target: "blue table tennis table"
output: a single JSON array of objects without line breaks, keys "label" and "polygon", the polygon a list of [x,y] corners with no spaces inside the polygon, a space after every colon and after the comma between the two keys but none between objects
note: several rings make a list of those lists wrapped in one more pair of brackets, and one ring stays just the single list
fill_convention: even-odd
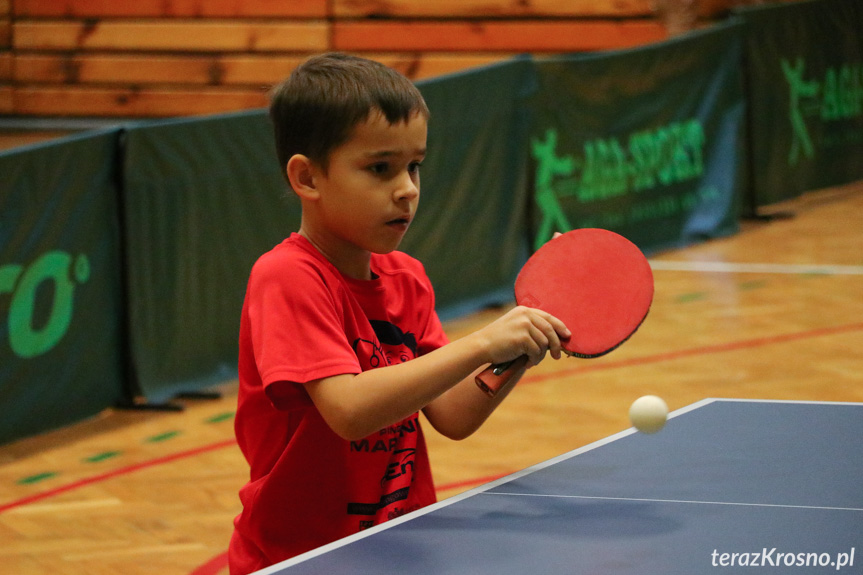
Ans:
[{"label": "blue table tennis table", "polygon": [[649,575],[770,572],[781,573],[863,573],[863,404],[732,400],[706,400],[672,413],[664,431],[648,436],[631,429],[387,523],[258,572],[262,574],[470,574],[517,575],[630,574]]}]

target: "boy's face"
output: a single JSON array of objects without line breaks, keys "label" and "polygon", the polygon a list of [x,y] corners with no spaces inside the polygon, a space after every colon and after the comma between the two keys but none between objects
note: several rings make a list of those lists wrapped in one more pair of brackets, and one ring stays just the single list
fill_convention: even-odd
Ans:
[{"label": "boy's face", "polygon": [[331,152],[327,171],[316,170],[316,184],[319,194],[318,208],[321,222],[330,247],[349,252],[356,249],[376,253],[387,253],[397,248],[416,212],[420,191],[419,165],[426,155],[427,121],[421,114],[414,115],[408,122],[390,124],[379,111],[373,111],[368,119],[355,127],[349,140]]}]

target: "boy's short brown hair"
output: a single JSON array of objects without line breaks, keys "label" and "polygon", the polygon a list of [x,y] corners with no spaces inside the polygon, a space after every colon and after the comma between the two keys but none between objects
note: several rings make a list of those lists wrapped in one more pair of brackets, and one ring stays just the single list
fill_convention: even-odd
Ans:
[{"label": "boy's short brown hair", "polygon": [[283,171],[292,155],[303,154],[326,169],[330,152],[349,139],[352,129],[359,123],[367,119],[372,110],[379,109],[391,124],[409,120],[415,113],[429,117],[429,110],[420,92],[409,79],[383,64],[363,58],[339,53],[328,53],[309,58],[272,90],[269,116],[273,123],[277,155]]}]

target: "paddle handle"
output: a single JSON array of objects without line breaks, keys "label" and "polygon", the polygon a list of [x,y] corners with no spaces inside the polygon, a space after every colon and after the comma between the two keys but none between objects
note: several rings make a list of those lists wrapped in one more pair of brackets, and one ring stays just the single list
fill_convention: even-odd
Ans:
[{"label": "paddle handle", "polygon": [[526,365],[529,358],[525,355],[510,361],[499,364],[495,364],[490,366],[476,376],[475,380],[477,385],[483,392],[492,397],[521,369]]}]

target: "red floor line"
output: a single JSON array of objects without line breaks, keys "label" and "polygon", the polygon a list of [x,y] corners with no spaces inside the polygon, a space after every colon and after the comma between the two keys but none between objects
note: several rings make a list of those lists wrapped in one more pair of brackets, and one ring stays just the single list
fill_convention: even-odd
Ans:
[{"label": "red floor line", "polygon": [[[701,347],[608,363],[597,364],[591,367],[580,366],[567,370],[559,370],[554,373],[524,377],[523,383],[532,383],[573,374],[602,370],[642,365],[707,354],[756,348],[763,346],[863,330],[863,322],[845,325],[728,343]],[[237,444],[235,439],[231,439],[115,470],[75,482],[41,493],[36,494],[5,504],[0,504],[0,513],[82,487],[122,475]],[[460,487],[458,486],[441,486],[441,489]]]},{"label": "red floor line", "polygon": [[12,502],[0,505],[0,513],[28,504],[48,498],[89,485],[119,476],[136,472],[140,470],[213,451],[236,444],[236,439],[231,439],[204,446],[143,462],[133,465],[117,469],[98,475],[87,478],[50,490],[32,495]]},{"label": "red floor line", "polygon": [[633,358],[614,362],[607,362],[590,365],[581,364],[569,369],[557,370],[553,373],[530,375],[523,378],[521,383],[532,383],[595,371],[614,369],[636,366],[668,361],[695,356],[757,348],[763,346],[790,342],[863,330],[863,322],[806,331],[713,345],[687,349],[649,356]]}]

